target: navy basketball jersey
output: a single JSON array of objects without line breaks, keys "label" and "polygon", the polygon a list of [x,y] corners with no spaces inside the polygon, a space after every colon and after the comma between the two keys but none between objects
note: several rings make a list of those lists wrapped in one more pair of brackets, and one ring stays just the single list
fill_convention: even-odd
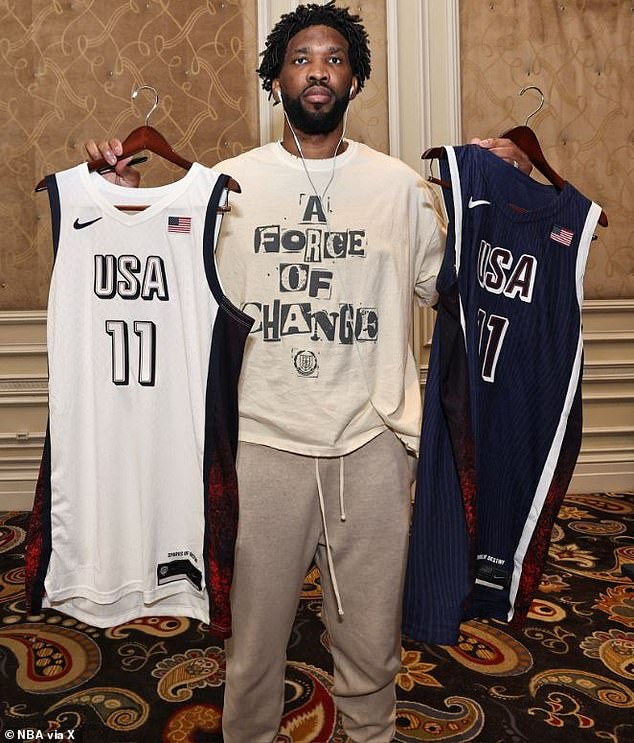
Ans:
[{"label": "navy basketball jersey", "polygon": [[581,444],[582,308],[582,280],[591,240],[601,209],[567,183],[561,192],[537,182],[477,145],[445,148],[447,159],[441,161],[442,178],[451,180],[451,189],[443,192],[449,222],[446,253],[438,279],[439,302],[425,395],[421,444],[404,603],[404,632],[415,639],[450,645],[457,640],[461,619],[489,617],[520,624],[525,618],[541,576],[552,525],[571,478]]},{"label": "navy basketball jersey", "polygon": [[[225,199],[227,177],[195,163],[180,181],[156,188],[128,189],[109,183],[82,164],[47,178],[53,226],[54,262],[48,303],[49,421],[28,538],[26,580],[32,611],[52,607],[93,625],[107,627],[147,615],[186,615],[209,623],[215,633],[227,635],[230,628],[229,595],[237,521],[237,387],[244,346],[252,321],[226,299],[216,272],[214,249],[220,225],[219,206]],[[116,205],[145,204],[143,211],[122,211]]]}]

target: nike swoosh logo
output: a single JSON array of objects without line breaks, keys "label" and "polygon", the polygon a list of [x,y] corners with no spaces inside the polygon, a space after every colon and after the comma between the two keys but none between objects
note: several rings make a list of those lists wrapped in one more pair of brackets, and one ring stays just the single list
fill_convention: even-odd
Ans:
[{"label": "nike swoosh logo", "polygon": [[487,205],[491,204],[491,202],[487,200],[479,199],[480,200],[475,200],[471,196],[468,204],[468,208],[473,208],[477,206],[483,205]]},{"label": "nike swoosh logo", "polygon": [[94,219],[86,222],[80,222],[78,218],[74,221],[73,225],[74,229],[78,229],[76,230],[82,229],[89,226],[102,219],[102,217],[98,217]]}]

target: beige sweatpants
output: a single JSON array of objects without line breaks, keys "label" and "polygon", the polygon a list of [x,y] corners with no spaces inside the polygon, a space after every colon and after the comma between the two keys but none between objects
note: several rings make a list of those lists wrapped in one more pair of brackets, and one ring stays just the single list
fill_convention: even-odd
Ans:
[{"label": "beige sweatpants", "polygon": [[[386,743],[393,739],[395,715],[395,675],[400,669],[400,638],[401,600],[406,558],[411,484],[416,463],[393,433],[386,431],[344,458],[313,458],[241,442],[238,457],[240,513],[232,598],[233,636],[226,644],[227,669],[223,717],[224,743],[274,743],[283,713],[286,651],[305,575],[314,557],[320,570],[323,593],[322,617],[330,637],[334,668],[333,695],[346,731],[355,743]],[[339,616],[332,576],[333,571],[344,614]],[[323,512],[331,551],[331,569],[327,555]],[[340,485],[343,481],[343,520]]]}]

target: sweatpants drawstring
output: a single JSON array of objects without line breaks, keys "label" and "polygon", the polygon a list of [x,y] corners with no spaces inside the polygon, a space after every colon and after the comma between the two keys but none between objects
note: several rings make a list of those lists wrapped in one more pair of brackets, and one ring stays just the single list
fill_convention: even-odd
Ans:
[{"label": "sweatpants drawstring", "polygon": [[[334,563],[327,529],[325,503],[323,493],[319,469],[319,460],[315,457],[315,467],[320,509],[322,520],[326,551],[327,561],[339,616],[343,616],[344,614],[334,567]],[[340,475],[340,507],[342,515],[342,520],[345,520],[345,513],[343,513],[343,501],[341,479]],[[342,469],[342,460],[340,466],[340,474]]]},{"label": "sweatpants drawstring", "polygon": [[346,514],[344,508],[344,458],[343,456],[339,458],[340,466],[339,489],[340,521],[346,521]]}]

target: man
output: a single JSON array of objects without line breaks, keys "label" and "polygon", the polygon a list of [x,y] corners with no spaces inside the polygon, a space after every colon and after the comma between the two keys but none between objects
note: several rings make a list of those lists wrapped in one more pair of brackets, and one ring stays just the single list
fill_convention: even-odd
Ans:
[{"label": "man", "polygon": [[[305,574],[314,558],[321,571],[324,619],[334,662],[334,696],[347,734],[357,743],[385,743],[394,737],[395,675],[400,669],[401,598],[408,536],[410,487],[414,476],[421,414],[418,375],[409,342],[413,299],[429,306],[436,301],[435,282],[445,244],[428,188],[419,175],[400,162],[344,137],[345,113],[371,73],[367,35],[359,17],[329,3],[303,5],[280,19],[268,38],[259,71],[264,89],[285,109],[283,141],[265,145],[216,166],[240,181],[243,193],[232,197],[232,215],[224,222],[218,257],[223,288],[234,303],[256,319],[244,359],[240,395],[240,446],[238,456],[240,515],[232,599],[233,635],[226,645],[227,668],[223,726],[225,743],[273,743],[283,712],[285,653]],[[508,140],[491,140],[481,143],[505,159],[530,170],[526,157]],[[89,156],[114,160],[121,142],[86,143]],[[120,161],[115,178],[128,185],[137,185],[138,175]]]}]

